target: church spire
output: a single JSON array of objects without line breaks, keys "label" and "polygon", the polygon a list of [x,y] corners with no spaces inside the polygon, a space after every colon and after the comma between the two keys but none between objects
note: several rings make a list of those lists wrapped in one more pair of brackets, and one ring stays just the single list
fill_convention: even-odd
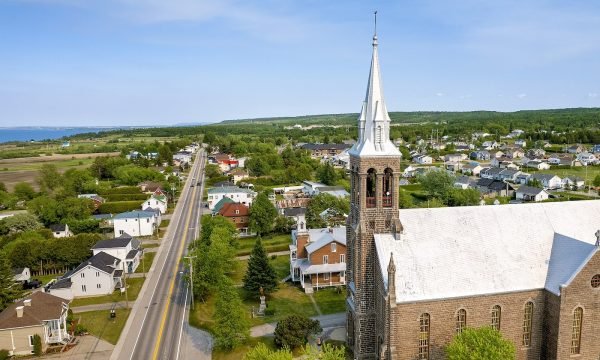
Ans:
[{"label": "church spire", "polygon": [[359,138],[357,143],[351,152],[357,155],[396,156],[401,154],[389,139],[390,120],[384,100],[378,51],[377,22],[377,12],[375,12],[375,27],[372,44],[373,48],[370,71],[365,98],[358,120],[359,130]]}]

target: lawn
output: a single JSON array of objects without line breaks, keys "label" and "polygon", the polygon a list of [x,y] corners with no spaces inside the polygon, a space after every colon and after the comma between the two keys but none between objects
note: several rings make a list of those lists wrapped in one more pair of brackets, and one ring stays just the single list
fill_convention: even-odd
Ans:
[{"label": "lawn", "polygon": [[[275,271],[279,280],[282,280],[288,276],[290,271],[289,256],[284,255],[273,258],[268,258]],[[248,260],[238,260],[236,264],[234,271],[228,274],[235,284],[242,284],[242,280],[245,274],[247,268]]]},{"label": "lawn", "polygon": [[[261,241],[267,252],[273,252],[284,251],[289,250],[289,246],[291,243],[291,239],[290,234],[279,234],[275,235],[270,235],[262,237]],[[256,237],[248,237],[244,238],[239,238],[239,246],[237,252],[237,256],[249,255],[252,251],[252,247],[253,248],[256,241]]]},{"label": "lawn", "polygon": [[160,243],[145,243],[147,244],[142,244],[142,248],[145,249],[159,247],[160,245]]},{"label": "lawn", "polygon": [[585,180],[586,178],[586,168],[587,170],[587,178],[586,185],[592,182],[596,175],[600,175],[600,166],[591,166],[567,167],[553,166],[548,170],[541,170],[537,171],[534,169],[526,168],[522,170],[530,173],[540,173],[553,174],[563,178],[567,176],[577,176]]},{"label": "lawn", "polygon": [[145,252],[143,256],[143,259],[140,259],[140,263],[136,270],[135,269],[135,273],[141,273],[148,272],[153,262],[156,255],[156,252]]},{"label": "lawn", "polygon": [[41,281],[43,285],[45,285],[50,281],[61,276],[63,274],[51,274],[49,275],[42,275],[32,276],[32,279],[37,279]]},{"label": "lawn", "polygon": [[338,288],[332,287],[330,288],[320,289],[314,292],[313,296],[323,314],[330,314],[342,312],[346,311],[346,292],[345,288]]},{"label": "lawn", "polygon": [[[112,292],[114,294],[108,295],[74,299],[69,306],[73,307],[90,305],[108,303],[117,302],[126,300],[126,296],[119,291]],[[128,301],[132,301],[136,299],[140,291],[142,286],[145,279],[143,278],[131,278],[126,280],[128,288],[127,295]]]},{"label": "lawn", "polygon": [[260,337],[258,338],[250,338],[242,345],[234,349],[230,352],[226,352],[218,350],[213,350],[212,357],[213,360],[236,360],[243,359],[244,355],[258,344],[261,343],[265,343],[269,348],[274,350],[277,349],[274,343],[273,337]]},{"label": "lawn", "polygon": [[86,328],[89,333],[107,341],[112,344],[116,344],[124,327],[130,312],[130,309],[116,309],[116,317],[113,319],[110,318],[110,313],[108,310],[100,311],[94,311],[75,314],[75,318],[80,320],[80,324]]}]

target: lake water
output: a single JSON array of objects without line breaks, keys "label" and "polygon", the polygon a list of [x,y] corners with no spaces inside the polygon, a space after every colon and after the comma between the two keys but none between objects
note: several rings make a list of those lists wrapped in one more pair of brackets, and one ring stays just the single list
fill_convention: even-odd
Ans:
[{"label": "lake water", "polygon": [[110,128],[91,128],[87,127],[83,128],[79,128],[75,127],[76,128],[0,128],[0,143],[12,141],[24,141],[37,140],[35,141],[50,139],[59,139],[65,136],[69,136],[83,133],[113,130]]}]

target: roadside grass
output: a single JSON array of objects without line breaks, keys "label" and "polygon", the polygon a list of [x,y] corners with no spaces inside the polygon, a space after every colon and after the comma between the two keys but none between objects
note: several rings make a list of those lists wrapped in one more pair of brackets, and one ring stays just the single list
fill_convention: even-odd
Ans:
[{"label": "roadside grass", "polygon": [[[100,304],[124,301],[126,300],[126,296],[119,291],[114,291],[111,295],[107,295],[83,298],[75,299],[71,302],[70,307],[74,307]],[[143,278],[130,278],[126,280],[128,288],[127,289],[127,300],[132,301],[136,300],[145,279]]]},{"label": "roadside grass", "polygon": [[161,222],[159,227],[161,228],[165,228],[169,226],[170,222],[170,219],[163,219]]},{"label": "roadside grass", "polygon": [[320,309],[323,314],[330,314],[342,312],[346,311],[346,292],[345,287],[335,288],[337,287],[331,287],[329,288],[320,289],[313,293],[313,297]]},{"label": "roadside grass", "polygon": [[244,355],[260,343],[265,343],[269,349],[276,350],[277,348],[272,337],[263,337],[253,338],[251,337],[242,345],[234,349],[230,352],[226,352],[218,349],[213,350],[212,355],[212,360],[236,360],[243,359]]},{"label": "roadside grass", "polygon": [[152,265],[153,262],[156,255],[156,252],[145,252],[143,256],[143,259],[140,259],[140,263],[135,271],[135,273],[141,273],[148,272],[148,271]]},{"label": "roadside grass", "polygon": [[[291,242],[290,234],[279,234],[275,235],[268,235],[261,238],[262,244],[267,252],[275,252],[289,250],[289,246]],[[251,237],[240,238],[236,256],[248,255],[252,252],[252,248],[253,248],[256,241],[256,236]]]},{"label": "roadside grass", "polygon": [[142,248],[145,249],[159,247],[160,245],[160,243],[148,243],[146,244],[142,244]]},{"label": "roadside grass", "polygon": [[75,318],[80,319],[80,324],[86,328],[89,333],[102,339],[114,345],[116,344],[124,327],[130,312],[130,309],[116,309],[116,317],[113,319],[110,318],[110,314],[109,310],[85,312],[75,314]]}]

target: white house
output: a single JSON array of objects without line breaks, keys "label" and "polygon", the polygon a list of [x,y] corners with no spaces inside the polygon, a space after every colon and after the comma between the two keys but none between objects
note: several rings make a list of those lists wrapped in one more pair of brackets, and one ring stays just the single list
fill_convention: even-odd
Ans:
[{"label": "white house", "polygon": [[468,163],[462,166],[461,172],[464,174],[472,175],[474,176],[478,176],[483,168],[479,163],[477,163],[471,162],[473,163]]},{"label": "white house", "polygon": [[518,146],[522,147],[526,147],[526,140],[520,139],[519,139],[515,141],[515,145]]},{"label": "white house", "polygon": [[584,186],[584,179],[574,176],[568,176],[562,179],[562,184],[565,189],[570,189],[574,187],[578,189],[583,188]]},{"label": "white house", "polygon": [[61,238],[73,236],[73,234],[69,229],[69,228],[68,224],[54,224],[49,227],[52,232],[54,238]]},{"label": "white house", "polygon": [[402,175],[402,177],[408,178],[410,177],[414,177],[414,174],[416,170],[416,168],[411,165],[409,165],[403,170]]},{"label": "white house", "polygon": [[115,290],[122,287],[123,265],[119,259],[104,252],[99,252],[87,260],[83,261],[80,265],[73,270],[67,273],[46,290],[51,294],[69,300],[79,297],[86,297],[112,294]]},{"label": "white house", "polygon": [[532,187],[524,185],[517,189],[516,194],[516,199],[524,201],[533,201],[537,202],[542,201],[548,199],[549,195],[546,191],[540,188]]},{"label": "white house", "polygon": [[102,240],[95,244],[91,249],[94,255],[104,252],[120,260],[126,273],[133,273],[139,265],[142,252],[140,241],[125,233],[125,234],[113,239]]},{"label": "white house", "polygon": [[143,202],[141,206],[142,210],[155,209],[159,210],[161,214],[165,214],[167,211],[168,205],[168,201],[166,196],[164,195],[157,195],[153,194],[150,198]]},{"label": "white house", "polygon": [[29,268],[27,267],[23,267],[25,268],[21,268],[13,269],[13,281],[17,282],[24,283],[29,281],[31,277],[31,273]]},{"label": "white house", "polygon": [[546,170],[550,169],[550,165],[547,162],[538,160],[530,160],[532,161],[528,161],[526,165],[529,168],[534,168],[540,170]]},{"label": "white house", "polygon": [[598,160],[594,154],[587,152],[582,152],[578,154],[577,155],[577,160],[581,162],[581,164],[585,166],[593,164],[595,164]]},{"label": "white house", "polygon": [[482,147],[486,150],[490,150],[497,149],[499,145],[496,141],[486,141],[482,143]]},{"label": "white house", "polygon": [[417,163],[418,164],[431,164],[433,163],[433,159],[431,156],[425,155],[418,155],[414,157],[413,156],[413,161]]},{"label": "white house", "polygon": [[234,186],[225,186],[221,187],[217,187],[208,189],[208,198],[207,196],[209,210],[213,210],[215,205],[224,197],[228,197],[234,201],[245,205],[250,207],[257,193],[249,189],[245,188],[241,188]]},{"label": "white house", "polygon": [[234,184],[236,184],[241,181],[247,178],[249,178],[249,176],[248,172],[239,167],[230,171],[228,175],[229,175]]},{"label": "white house", "polygon": [[562,179],[556,175],[550,174],[546,174],[534,173],[530,178],[530,182],[532,178],[533,179],[538,180],[542,185],[545,189],[558,189],[562,187]]},{"label": "white house", "polygon": [[192,159],[192,153],[188,151],[180,151],[173,155],[173,160],[176,160],[182,163],[191,163]]},{"label": "white house", "polygon": [[455,154],[448,154],[444,156],[444,161],[449,162],[454,162],[454,163],[469,159],[468,158],[468,155],[467,155],[463,153],[459,153]]},{"label": "white house", "polygon": [[151,210],[141,211],[137,210],[118,214],[113,218],[114,232],[116,238],[126,233],[132,236],[151,236],[159,226],[161,221],[161,215],[159,210]]}]

